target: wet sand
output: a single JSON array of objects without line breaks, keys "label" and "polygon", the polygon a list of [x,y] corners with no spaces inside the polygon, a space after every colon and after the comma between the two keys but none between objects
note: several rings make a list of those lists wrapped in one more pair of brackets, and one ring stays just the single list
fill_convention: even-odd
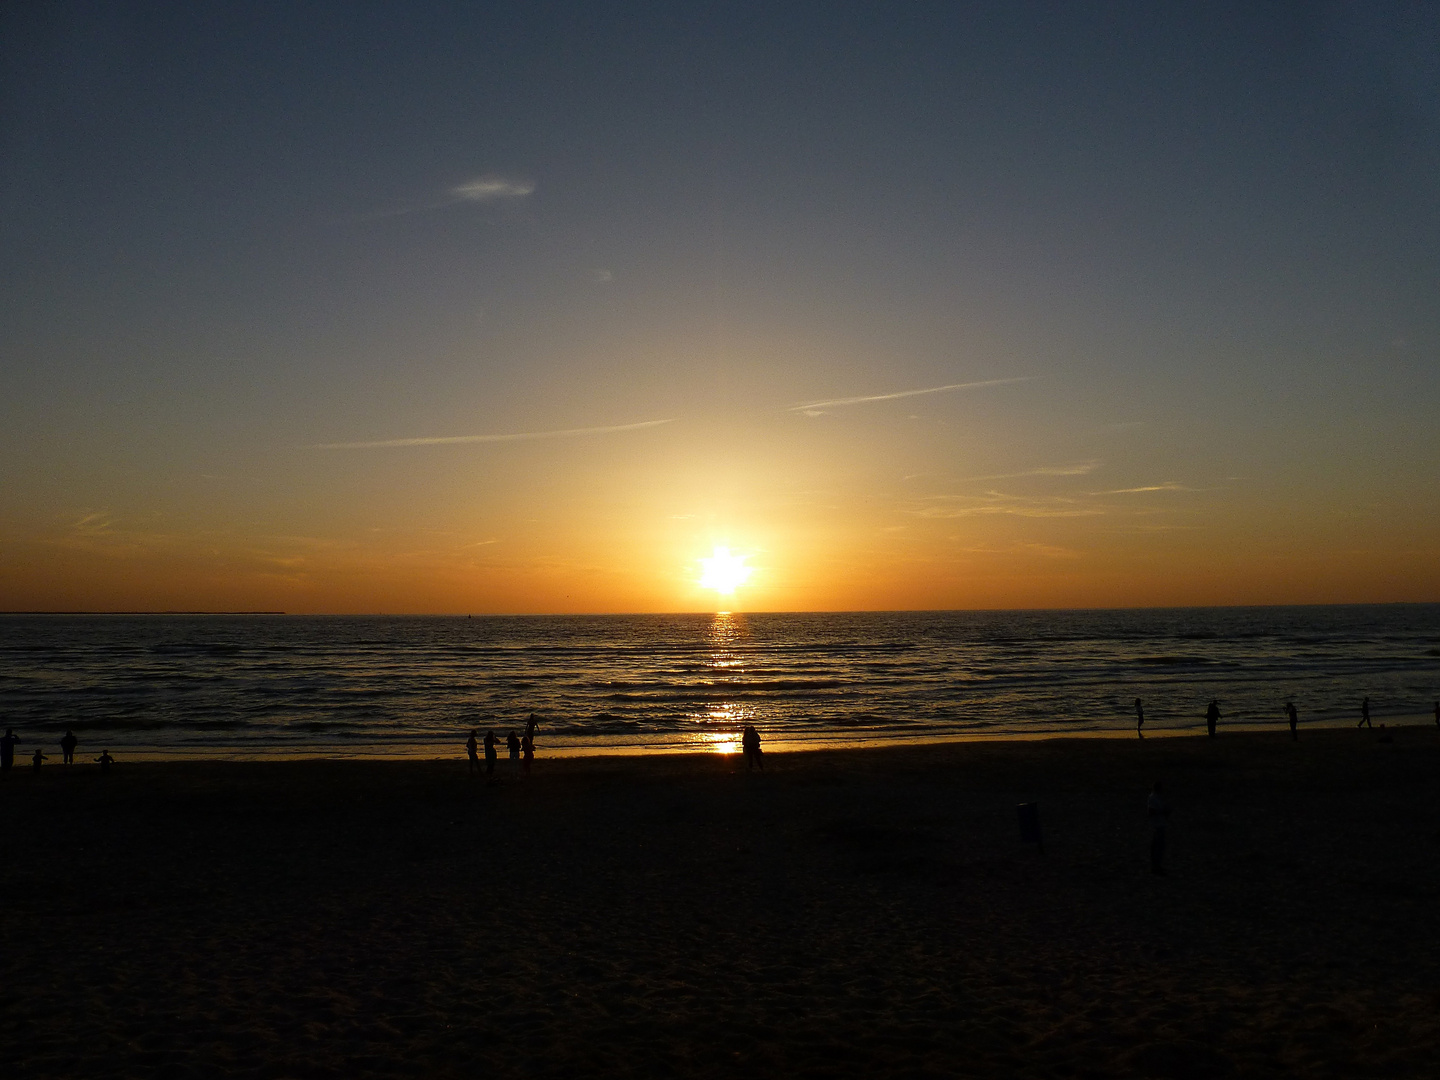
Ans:
[{"label": "wet sand", "polygon": [[[768,755],[764,774],[747,775],[736,757],[545,760],[543,730],[533,777],[471,780],[464,761],[121,764],[105,778],[91,765],[14,770],[0,781],[0,1062],[7,1077],[734,1076],[1004,1076],[1021,1077],[1430,1076],[1440,1053],[1440,731],[1401,728],[1388,743],[1365,731],[1223,733],[1219,739],[1064,740]],[[1167,878],[1148,873],[1145,794],[1160,777],[1173,804]],[[1020,843],[1015,805],[1039,801],[1045,850]]]}]

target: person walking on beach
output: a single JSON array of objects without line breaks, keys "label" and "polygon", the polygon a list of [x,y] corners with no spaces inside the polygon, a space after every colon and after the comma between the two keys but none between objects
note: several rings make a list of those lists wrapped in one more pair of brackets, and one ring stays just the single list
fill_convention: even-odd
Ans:
[{"label": "person walking on beach", "polygon": [[1218,704],[1218,700],[1212,699],[1206,711],[1206,717],[1208,733],[1209,737],[1213,738],[1216,734],[1217,723],[1222,716]]},{"label": "person walking on beach", "polygon": [[1156,781],[1147,799],[1147,815],[1152,828],[1150,850],[1151,873],[1158,876],[1165,876],[1164,859],[1167,822],[1170,815],[1170,809],[1163,796],[1161,783]]},{"label": "person walking on beach", "polygon": [[36,772],[41,770],[43,761],[48,760],[48,756],[43,754],[42,748],[37,747],[32,756],[32,769]]},{"label": "person walking on beach", "polygon": [[1298,718],[1297,709],[1292,700],[1286,702],[1284,709],[1287,715],[1293,741],[1298,741],[1298,729],[1297,731]]},{"label": "person walking on beach", "polygon": [[497,755],[496,750],[496,740],[493,730],[488,729],[483,741],[484,749],[487,780],[493,780],[496,764]]},{"label": "person walking on beach", "polygon": [[68,765],[73,764],[75,750],[78,744],[78,741],[72,730],[67,729],[59,744],[62,750],[62,763]]},{"label": "person walking on beach", "polygon": [[507,747],[512,770],[518,765],[520,756],[521,744],[519,739],[513,730],[507,734]]},{"label": "person walking on beach", "polygon": [[1143,739],[1143,727],[1145,720],[1143,707],[1141,699],[1137,697],[1134,702],[1134,708],[1137,718],[1137,735]]},{"label": "person walking on beach", "polygon": [[466,742],[466,746],[468,761],[467,768],[470,775],[478,773],[480,768],[478,754],[477,729],[472,729]]},{"label": "person walking on beach", "polygon": [[109,753],[108,749],[102,751],[102,754],[95,760],[100,764],[101,774],[107,774],[111,766],[114,762],[114,758]]},{"label": "person walking on beach", "polygon": [[522,760],[522,770],[525,776],[529,776],[533,760],[534,750],[534,745],[531,736],[528,734],[521,739],[521,747],[523,755]]},{"label": "person walking on beach", "polygon": [[746,725],[743,730],[742,737],[742,752],[746,764],[747,772],[757,768],[763,772],[763,756],[760,743],[760,737],[753,725]]},{"label": "person walking on beach", "polygon": [[1361,719],[1356,727],[1369,727],[1373,729],[1373,724],[1371,723],[1369,699],[1367,695],[1362,701],[1361,710]]},{"label": "person walking on beach", "polygon": [[7,727],[4,737],[0,737],[0,771],[8,771],[13,767],[15,747],[20,740],[13,732],[13,728]]}]

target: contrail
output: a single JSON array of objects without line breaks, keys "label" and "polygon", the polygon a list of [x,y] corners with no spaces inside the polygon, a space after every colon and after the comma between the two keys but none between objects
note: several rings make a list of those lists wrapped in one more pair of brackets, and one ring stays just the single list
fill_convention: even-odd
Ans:
[{"label": "contrail", "polygon": [[801,404],[790,407],[788,411],[802,411],[833,407],[846,406],[899,399],[951,391],[975,389],[1027,381],[1034,377],[1016,377],[945,385],[929,388],[821,401]]},{"label": "contrail", "polygon": [[513,442],[557,438],[565,438],[625,432],[651,428],[673,423],[675,418],[619,425],[523,433],[466,435],[442,437],[419,437],[372,441],[319,444],[312,448],[327,450],[340,450],[464,444]]}]

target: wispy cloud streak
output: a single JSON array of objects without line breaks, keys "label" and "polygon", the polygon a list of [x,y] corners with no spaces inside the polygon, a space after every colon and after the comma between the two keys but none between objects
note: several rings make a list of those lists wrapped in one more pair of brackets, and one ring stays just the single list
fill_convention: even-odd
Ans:
[{"label": "wispy cloud streak", "polygon": [[1034,477],[1067,477],[1088,475],[1104,463],[1095,460],[1060,466],[1043,466],[1019,472],[966,477],[959,479],[956,483],[968,483]]},{"label": "wispy cloud streak", "polygon": [[535,190],[535,184],[527,180],[510,179],[495,175],[485,175],[450,189],[450,193],[455,201],[468,201],[483,202],[528,196]]},{"label": "wispy cloud streak", "polygon": [[384,440],[317,444],[313,449],[332,450],[377,449],[381,448],[514,442],[578,437],[638,431],[674,423],[674,418],[619,425],[535,432],[429,437],[418,437]]},{"label": "wispy cloud streak", "polygon": [[920,517],[944,519],[999,515],[1033,518],[1060,518],[1102,516],[1105,512],[1104,508],[1080,505],[1076,499],[1062,497],[1032,498],[997,492],[989,492],[982,496],[932,496],[922,505],[908,512]]},{"label": "wispy cloud streak", "polygon": [[415,203],[362,216],[368,219],[385,219],[417,213],[437,210],[468,202],[479,203],[489,203],[523,198],[532,194],[536,189],[535,183],[527,179],[506,177],[494,174],[487,174],[449,188],[443,197],[420,203]]},{"label": "wispy cloud streak", "polygon": [[879,402],[954,391],[977,389],[1029,381],[1032,377],[1014,377],[944,385],[935,387],[872,395],[868,395],[804,403],[790,407],[788,411],[803,412]]},{"label": "wispy cloud streak", "polygon": [[1194,491],[1199,490],[1181,484],[1175,481],[1166,481],[1159,484],[1123,489],[1117,489],[1090,493],[1096,495],[1120,495],[1170,491]]}]

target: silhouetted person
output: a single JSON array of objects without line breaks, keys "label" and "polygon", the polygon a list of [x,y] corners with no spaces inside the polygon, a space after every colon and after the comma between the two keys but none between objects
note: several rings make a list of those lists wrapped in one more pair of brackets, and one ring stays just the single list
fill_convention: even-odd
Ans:
[{"label": "silhouetted person", "polygon": [[753,725],[746,725],[743,730],[742,737],[742,749],[747,771],[758,768],[763,772],[763,756],[760,743],[760,737]]},{"label": "silhouetted person", "polygon": [[1213,738],[1216,734],[1217,723],[1222,717],[1217,700],[1212,699],[1206,711],[1206,716],[1208,735]]},{"label": "silhouetted person", "polygon": [[1361,719],[1356,727],[1369,727],[1373,729],[1373,725],[1371,722],[1369,701],[1368,696],[1363,699],[1361,707]]},{"label": "silhouetted person", "polygon": [[1434,704],[1434,716],[1437,727],[1440,727],[1440,701],[1436,701]]},{"label": "silhouetted person", "polygon": [[1147,816],[1153,829],[1150,847],[1151,873],[1157,875],[1165,875],[1164,860],[1167,823],[1170,813],[1170,808],[1163,797],[1161,783],[1156,781],[1147,799]]},{"label": "silhouetted person", "polygon": [[518,763],[521,749],[521,744],[519,739],[513,730],[507,734],[507,745],[510,761],[512,768]]},{"label": "silhouetted person", "polygon": [[521,741],[521,746],[523,754],[522,763],[522,770],[527,777],[530,773],[534,752],[534,746],[530,735],[526,734]]},{"label": "silhouetted person", "polygon": [[42,749],[37,747],[32,756],[32,769],[37,772],[42,768],[43,761],[48,760],[47,755],[44,755]]},{"label": "silhouetted person", "polygon": [[78,744],[78,740],[71,730],[67,729],[59,744],[62,750],[62,760],[65,765],[73,764],[75,750]]},{"label": "silhouetted person", "polygon": [[478,754],[479,746],[477,740],[477,729],[472,729],[466,742],[466,747],[468,760],[467,767],[468,771],[471,775],[478,773],[480,768]]},{"label": "silhouetted person", "polygon": [[1137,716],[1137,734],[1143,738],[1143,727],[1145,720],[1143,707],[1141,699],[1136,698],[1134,704],[1134,709]]},{"label": "silhouetted person", "polygon": [[101,752],[103,753],[95,760],[100,764],[101,774],[107,774],[111,766],[114,762],[114,758],[109,753],[108,749]]},{"label": "silhouetted person", "polygon": [[0,771],[8,771],[13,767],[15,747],[20,740],[14,733],[12,728],[7,727],[4,737],[0,737]]},{"label": "silhouetted person", "polygon": [[1292,701],[1288,701],[1284,708],[1288,718],[1289,725],[1292,735],[1292,740],[1298,741],[1298,716],[1296,707]]},{"label": "silhouetted person", "polygon": [[488,730],[483,741],[487,778],[493,778],[497,760],[496,741],[493,730]]},{"label": "silhouetted person", "polygon": [[532,712],[528,717],[524,737],[530,740],[532,747],[535,741],[537,722],[536,714]]}]

